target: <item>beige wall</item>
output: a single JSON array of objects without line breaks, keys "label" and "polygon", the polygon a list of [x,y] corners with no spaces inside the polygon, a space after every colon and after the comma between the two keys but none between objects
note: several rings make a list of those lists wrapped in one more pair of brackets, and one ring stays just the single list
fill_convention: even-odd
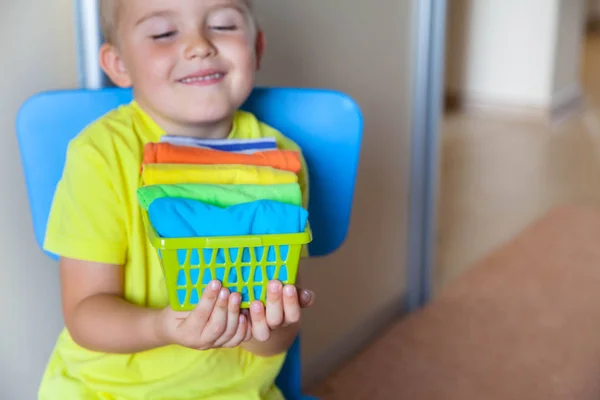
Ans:
[{"label": "beige wall", "polygon": [[[308,261],[305,281],[319,293],[318,306],[307,314],[303,333],[305,368],[308,379],[312,379],[334,366],[399,313],[404,292],[409,161],[409,125],[411,81],[410,37],[414,0],[380,0],[376,3],[359,0],[310,0],[296,1],[260,0],[262,18],[268,35],[269,47],[260,79],[261,84],[296,86],[329,87],[347,92],[361,104],[365,118],[364,147],[352,229],[347,243],[339,253],[328,258]],[[70,10],[71,0],[48,1],[31,0],[25,2],[9,1],[1,13],[2,47],[9,56],[3,58],[0,69],[3,78],[0,93],[0,121],[5,137],[0,156],[5,173],[0,175],[2,188],[0,215],[0,252],[4,260],[0,285],[0,300],[4,305],[2,315],[3,328],[0,334],[0,399],[33,399],[48,356],[62,324],[60,312],[57,267],[38,250],[34,242],[14,132],[14,120],[19,105],[29,96],[41,90],[75,87],[76,83],[72,14],[59,8]]]},{"label": "beige wall", "polygon": [[483,103],[494,105],[521,106],[542,109],[550,108],[577,95],[579,79],[579,56],[585,4],[583,0],[450,0],[449,5],[447,68],[447,92],[458,94],[469,102]]},{"label": "beige wall", "polygon": [[319,293],[318,306],[307,314],[303,333],[305,376],[310,380],[325,371],[399,312],[404,294],[407,229],[410,106],[408,102],[411,91],[411,50],[410,43],[414,0],[380,0],[373,2],[358,0],[307,0],[297,1],[261,0],[258,4],[268,42],[265,66],[260,76],[260,84],[311,87],[328,87],[346,92],[358,101],[363,110],[365,119],[364,144],[352,227],[347,243],[339,253],[325,259],[311,260],[306,265],[306,282]]},{"label": "beige wall", "polygon": [[35,399],[38,383],[51,349],[62,324],[59,301],[57,267],[37,249],[34,241],[14,128],[16,114],[19,107],[26,98],[41,90],[75,87],[77,82],[74,38],[71,8],[71,0],[4,1],[0,18],[0,48],[4,49],[0,66],[0,127],[3,137],[3,144],[0,148],[0,164],[3,172],[0,176],[0,252],[2,259],[0,286],[1,319],[0,342],[0,398],[9,400],[18,399]]},{"label": "beige wall", "polygon": [[458,92],[467,97],[502,103],[515,103],[520,105],[537,106],[547,103],[549,95],[549,83],[552,78],[552,69],[548,67],[552,62],[554,55],[552,42],[556,31],[555,17],[557,0],[450,0],[449,5],[449,27],[447,61],[447,86],[451,92]]}]

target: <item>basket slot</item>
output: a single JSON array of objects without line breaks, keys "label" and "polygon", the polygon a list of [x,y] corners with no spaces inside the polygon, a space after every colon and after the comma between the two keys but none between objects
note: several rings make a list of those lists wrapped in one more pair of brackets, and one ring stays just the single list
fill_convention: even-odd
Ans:
[{"label": "basket slot", "polygon": [[181,289],[177,290],[177,295],[179,302],[180,305],[184,305],[186,303],[187,297],[187,290],[185,289]]},{"label": "basket slot", "polygon": [[225,273],[225,269],[224,267],[220,267],[216,269],[216,279],[222,282],[224,281]]},{"label": "basket slot", "polygon": [[232,267],[229,268],[229,272],[227,275],[228,279],[227,277],[226,285],[231,284],[238,284],[238,274],[236,268]]},{"label": "basket slot", "polygon": [[200,268],[194,268],[189,270],[190,279],[191,285],[192,285],[196,286],[198,283],[200,279]]},{"label": "basket slot", "polygon": [[240,262],[240,254],[244,252],[245,249],[241,249],[243,250],[240,252],[240,248],[231,248],[228,250],[229,254],[229,258],[232,263],[237,264]]},{"label": "basket slot", "polygon": [[253,274],[252,272],[253,278],[253,282],[258,283],[264,283],[263,280],[263,275],[261,267],[253,266]]},{"label": "basket slot", "polygon": [[282,265],[281,264],[280,269],[277,274],[279,280],[284,282],[288,281],[289,277],[288,276],[288,270],[286,265]]},{"label": "basket slot", "polygon": [[199,297],[198,290],[196,289],[192,289],[190,299],[190,303],[193,304],[198,304],[200,296]]},{"label": "basket slot", "polygon": [[248,283],[250,282],[251,268],[250,266],[242,266],[241,268],[242,276],[242,280],[244,283]]},{"label": "basket slot", "polygon": [[182,286],[186,286],[187,282],[187,277],[184,269],[180,269],[178,274],[177,285],[177,286],[181,287]]},{"label": "basket slot", "polygon": [[255,250],[251,252],[253,256],[252,261],[254,263],[261,263],[263,259],[264,255],[264,248],[263,246],[259,246],[252,249]]},{"label": "basket slot", "polygon": [[249,290],[248,287],[244,286],[242,289],[241,293],[242,295],[242,302],[249,302],[250,300]]},{"label": "basket slot", "polygon": [[278,253],[276,252],[275,248],[279,246],[269,246],[268,248],[266,260],[267,263],[272,263],[277,262]]},{"label": "basket slot", "polygon": [[278,251],[279,251],[278,256],[278,261],[279,259],[281,263],[282,262],[286,263],[288,260],[290,250],[290,246],[286,245],[281,245],[283,246],[279,246]]},{"label": "basket slot", "polygon": [[253,259],[253,254],[254,252],[253,248],[246,248],[243,255],[242,262],[249,263],[255,263],[255,256]]},{"label": "basket slot", "polygon": [[255,299],[261,299],[262,296],[263,286],[255,286],[253,287],[254,295]]},{"label": "basket slot", "polygon": [[275,279],[276,273],[276,267],[273,265],[270,265],[266,266],[267,277],[268,281]]},{"label": "basket slot", "polygon": [[201,261],[201,263],[203,266],[207,265],[211,263],[213,259],[214,250],[212,249],[202,249],[203,257]]}]

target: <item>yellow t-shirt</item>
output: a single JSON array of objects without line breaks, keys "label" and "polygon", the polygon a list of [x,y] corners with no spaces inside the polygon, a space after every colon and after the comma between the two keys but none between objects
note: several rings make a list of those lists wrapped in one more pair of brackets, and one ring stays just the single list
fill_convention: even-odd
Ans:
[{"label": "yellow t-shirt", "polygon": [[[47,227],[45,249],[64,257],[111,264],[123,265],[125,299],[139,306],[162,308],[168,305],[166,287],[156,251],[147,240],[136,192],[141,183],[140,172],[144,143],[159,141],[164,132],[134,101],[112,111],[89,126],[69,144],[63,175],[56,192]],[[135,354],[121,355],[92,352],[78,346],[65,328],[59,337],[39,389],[39,400],[132,400],[137,399],[172,400],[237,400],[274,400],[283,398],[274,383],[284,360],[284,355],[268,358],[258,357],[240,348],[197,351],[178,346],[169,346]],[[229,138],[244,139],[275,136],[280,149],[299,150],[297,145],[274,129],[258,121],[252,114],[237,111]],[[305,204],[308,197],[308,183],[306,165],[302,159],[304,169],[298,176]]]}]

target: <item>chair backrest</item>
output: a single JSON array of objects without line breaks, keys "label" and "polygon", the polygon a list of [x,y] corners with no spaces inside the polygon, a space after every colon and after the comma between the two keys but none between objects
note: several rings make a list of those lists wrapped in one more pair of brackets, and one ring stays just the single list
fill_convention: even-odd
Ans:
[{"label": "chair backrest", "polygon": [[[349,225],[361,144],[363,123],[360,109],[352,99],[341,93],[329,90],[286,88],[256,88],[243,108],[254,113],[259,119],[279,130],[298,144],[302,149],[307,162],[310,175],[310,197],[309,212],[314,241],[309,245],[310,256],[321,256],[329,254],[338,249],[345,239]],[[97,118],[120,105],[132,100],[132,92],[128,89],[109,88],[98,90],[71,90],[47,92],[33,96],[20,109],[17,120],[17,132],[36,239],[41,247],[45,235],[47,219],[57,184],[62,174],[68,144],[80,131]]]},{"label": "chair backrest", "polygon": [[[308,164],[310,176],[310,199],[309,210],[314,239],[309,248],[311,256],[322,256],[334,252],[344,241],[349,225],[362,136],[362,117],[359,108],[352,99],[341,93],[327,90],[280,88],[256,88],[243,108],[256,114],[259,119],[279,130],[296,142],[302,149]],[[126,89],[109,88],[100,90],[74,90],[47,92],[33,96],[22,106],[17,119],[17,133],[36,240],[41,248],[44,239],[47,221],[56,186],[62,174],[68,143],[87,125],[110,110],[133,99],[131,91]],[[301,394],[301,380],[300,343],[297,339],[289,352],[277,381],[278,386],[289,400],[309,399]],[[56,259],[56,254],[47,254]]]}]

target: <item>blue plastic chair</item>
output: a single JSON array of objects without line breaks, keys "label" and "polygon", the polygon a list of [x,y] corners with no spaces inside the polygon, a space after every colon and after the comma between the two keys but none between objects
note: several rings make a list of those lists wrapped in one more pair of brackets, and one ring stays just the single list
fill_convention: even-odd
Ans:
[{"label": "blue plastic chair", "polygon": [[[313,241],[309,246],[310,256],[323,256],[336,251],[345,239],[349,225],[361,144],[363,123],[360,109],[352,99],[341,93],[327,90],[284,88],[257,88],[243,107],[246,111],[251,111],[261,120],[279,130],[296,142],[302,149],[308,165],[310,176],[310,222],[313,233]],[[27,100],[20,110],[17,119],[17,133],[36,240],[41,248],[45,234],[47,221],[56,186],[62,175],[68,143],[87,125],[110,110],[132,100],[132,93],[130,89],[108,88],[99,90],[69,90],[40,93]],[[284,366],[277,380],[277,384],[288,400],[306,400],[311,398],[302,395],[301,378],[300,343],[298,339],[289,352]],[[57,259],[56,255],[47,253],[52,259]]]}]

